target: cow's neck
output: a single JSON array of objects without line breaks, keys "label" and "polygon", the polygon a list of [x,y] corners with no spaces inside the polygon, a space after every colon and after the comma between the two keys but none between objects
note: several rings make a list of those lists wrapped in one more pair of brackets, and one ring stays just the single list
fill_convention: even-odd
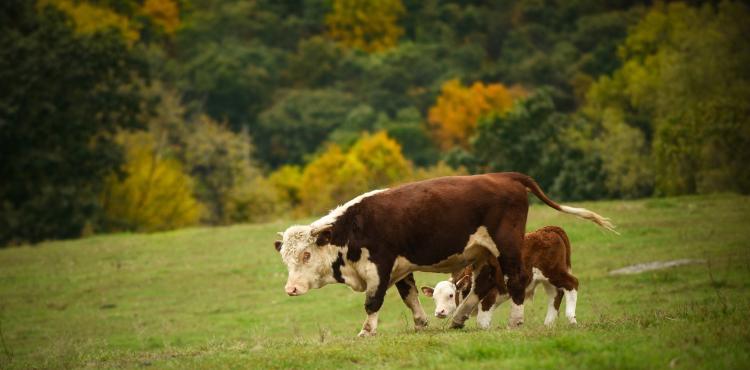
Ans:
[{"label": "cow's neck", "polygon": [[[365,277],[367,272],[367,265],[372,263],[366,257],[370,254],[363,255],[356,261],[352,261],[347,258],[348,252],[348,247],[338,247],[331,245],[332,249],[328,252],[331,263],[331,278],[333,281],[345,284],[355,291],[362,292],[367,288]],[[368,252],[364,250],[366,254]]]}]

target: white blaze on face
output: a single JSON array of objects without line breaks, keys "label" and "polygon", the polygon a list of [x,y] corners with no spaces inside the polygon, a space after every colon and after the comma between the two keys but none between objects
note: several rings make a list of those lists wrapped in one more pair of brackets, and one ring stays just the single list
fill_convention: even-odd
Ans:
[{"label": "white blaze on face", "polygon": [[436,285],[432,294],[436,306],[435,311],[435,316],[439,318],[445,318],[451,315],[456,310],[456,300],[455,295],[458,294],[456,286],[451,281],[441,281]]},{"label": "white blaze on face", "polygon": [[294,225],[284,231],[280,251],[283,260],[289,272],[285,290],[290,296],[302,295],[310,289],[319,288],[329,283],[335,282],[332,273],[332,263],[335,256],[331,258],[332,246],[319,246],[315,243],[316,239],[312,234],[312,226]]}]

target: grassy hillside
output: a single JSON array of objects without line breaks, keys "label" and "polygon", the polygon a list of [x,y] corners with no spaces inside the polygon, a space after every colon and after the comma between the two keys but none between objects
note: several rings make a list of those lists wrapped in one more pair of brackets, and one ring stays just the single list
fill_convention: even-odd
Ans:
[{"label": "grassy hillside", "polygon": [[[740,368],[750,363],[750,329],[747,323],[750,305],[750,242],[746,233],[750,216],[750,197],[721,196],[587,203],[583,205],[613,219],[622,234],[618,236],[602,232],[593,225],[536,205],[530,211],[529,229],[545,225],[560,225],[568,231],[573,245],[573,270],[581,282],[578,307],[578,327],[569,327],[562,316],[553,330],[542,327],[546,303],[541,287],[537,299],[527,304],[526,326],[517,330],[506,330],[508,305],[496,312],[492,331],[477,331],[473,318],[463,331],[448,330],[445,322],[432,319],[428,331],[413,333],[410,314],[392,288],[383,307],[377,338],[355,339],[364,318],[362,295],[342,286],[329,286],[292,299],[283,293],[286,271],[272,245],[276,233],[290,223],[192,229],[148,235],[119,234],[0,251],[0,369],[89,367],[94,368],[146,367],[165,368],[392,368],[455,368],[461,363],[472,368]],[[607,271],[636,263],[681,258],[707,259],[707,263],[629,276],[609,276]],[[445,275],[417,274],[418,285],[445,279]],[[434,309],[431,300],[421,298],[428,314]]]}]

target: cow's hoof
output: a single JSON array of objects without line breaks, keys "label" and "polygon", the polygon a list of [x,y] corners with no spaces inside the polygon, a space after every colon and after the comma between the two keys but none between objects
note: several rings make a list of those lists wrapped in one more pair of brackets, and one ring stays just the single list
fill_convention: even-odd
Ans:
[{"label": "cow's hoof", "polygon": [[575,326],[577,325],[577,321],[575,317],[569,319],[569,323],[571,326]]},{"label": "cow's hoof", "polygon": [[362,338],[367,337],[371,337],[376,335],[376,332],[372,332],[363,330],[361,330],[358,335],[358,337]]},{"label": "cow's hoof", "polygon": [[451,329],[463,329],[464,327],[464,323],[462,323],[452,322],[450,326]]},{"label": "cow's hoof", "polygon": [[513,321],[508,324],[508,328],[511,329],[515,329],[519,328],[523,326],[523,320],[519,320],[521,321]]},{"label": "cow's hoof", "polygon": [[418,331],[426,329],[428,326],[428,321],[425,319],[419,319],[415,320],[415,330]]}]

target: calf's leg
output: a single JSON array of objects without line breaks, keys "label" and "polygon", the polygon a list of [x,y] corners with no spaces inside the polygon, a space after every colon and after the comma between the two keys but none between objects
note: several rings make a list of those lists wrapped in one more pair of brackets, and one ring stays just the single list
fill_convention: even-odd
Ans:
[{"label": "calf's leg", "polygon": [[[463,328],[465,322],[469,317],[476,305],[489,294],[492,290],[496,288],[495,282],[496,268],[490,264],[473,269],[472,276],[472,287],[470,292],[459,305],[453,318],[451,328]],[[483,316],[483,320],[487,321],[487,312]],[[491,311],[489,308],[483,311],[490,311],[489,316],[491,321]],[[478,315],[482,311],[481,306]],[[489,320],[486,324],[489,325]]]},{"label": "calf's leg", "polygon": [[565,314],[570,324],[577,324],[576,316],[577,292],[579,283],[577,278],[567,272],[553,279],[550,279],[550,283],[556,286],[557,288],[562,290],[566,303],[566,307]]},{"label": "calf's leg", "polygon": [[428,326],[428,322],[427,317],[418,299],[418,292],[413,274],[410,274],[395,284],[398,290],[400,296],[407,307],[412,311],[416,331],[422,329]]},{"label": "calf's leg", "polygon": [[544,325],[548,327],[553,326],[556,320],[559,313],[559,309],[560,303],[562,296],[562,291],[558,290],[555,286],[547,282],[544,282],[543,285],[546,293],[548,297],[548,307],[546,316],[544,321]]}]

